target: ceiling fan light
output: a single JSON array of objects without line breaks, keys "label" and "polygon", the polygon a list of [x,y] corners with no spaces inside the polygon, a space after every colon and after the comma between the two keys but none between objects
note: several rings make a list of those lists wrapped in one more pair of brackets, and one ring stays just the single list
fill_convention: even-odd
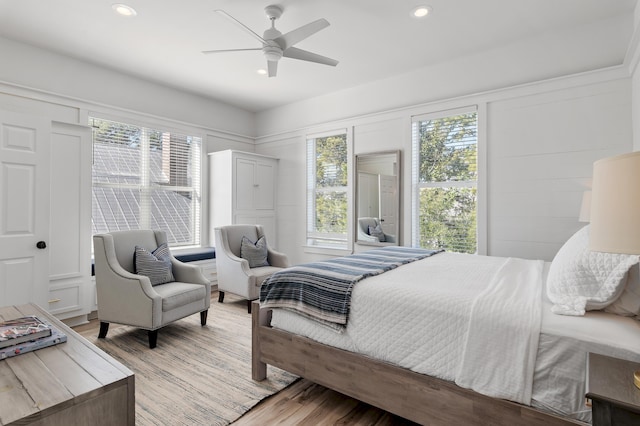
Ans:
[{"label": "ceiling fan light", "polygon": [[262,68],[255,71],[260,75],[267,75],[267,70]]},{"label": "ceiling fan light", "polygon": [[415,18],[421,18],[425,17],[431,13],[432,9],[430,6],[424,5],[420,5],[412,9],[411,16]]},{"label": "ceiling fan light", "polygon": [[279,47],[269,46],[268,45],[263,47],[262,51],[263,51],[264,55],[268,61],[278,61],[282,58],[283,54],[283,53],[282,49],[278,48]]},{"label": "ceiling fan light", "polygon": [[113,10],[120,15],[127,17],[132,17],[137,15],[137,12],[131,7],[127,5],[117,3],[119,4],[113,4],[112,7]]}]

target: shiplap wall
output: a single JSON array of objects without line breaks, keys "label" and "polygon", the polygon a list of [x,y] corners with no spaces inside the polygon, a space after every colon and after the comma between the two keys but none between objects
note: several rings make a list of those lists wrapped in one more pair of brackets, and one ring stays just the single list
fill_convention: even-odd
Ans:
[{"label": "shiplap wall", "polygon": [[[471,105],[480,105],[486,112],[486,132],[481,132],[481,143],[486,151],[486,187],[481,189],[486,195],[486,219],[478,225],[484,235],[487,254],[551,260],[564,241],[583,225],[578,220],[582,192],[589,187],[593,161],[608,156],[631,151],[633,146],[631,107],[631,78],[616,75],[610,79],[584,80],[583,76],[567,77],[560,82],[542,83],[461,98],[377,114],[373,116],[354,118],[323,124],[323,130],[348,127],[353,133],[354,154],[398,149],[402,151],[401,230],[403,244],[411,242],[411,135],[410,128],[411,116]],[[279,238],[280,249],[286,252],[294,263],[304,262],[324,257],[304,250],[306,200],[305,195],[305,135],[317,129],[300,129],[289,133],[257,139],[256,152],[280,158],[282,164],[279,181]]]},{"label": "shiplap wall", "polygon": [[489,193],[488,250],[491,255],[506,256],[516,254],[521,256],[551,260],[559,248],[576,230],[586,224],[577,222],[583,191],[590,188],[593,161],[632,150],[630,81],[617,80],[612,82],[560,90],[488,103],[488,187]]}]

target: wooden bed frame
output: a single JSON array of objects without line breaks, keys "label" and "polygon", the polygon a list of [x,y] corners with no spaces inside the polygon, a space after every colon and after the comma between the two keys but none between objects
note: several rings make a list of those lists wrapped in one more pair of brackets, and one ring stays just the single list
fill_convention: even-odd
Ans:
[{"label": "wooden bed frame", "polygon": [[358,354],[328,346],[298,335],[275,329],[270,326],[271,309],[260,308],[259,302],[254,301],[252,308],[252,379],[260,381],[267,377],[267,364],[280,368],[329,388],[423,425],[449,425],[454,424],[477,425],[517,425],[521,426],[546,425],[585,425],[585,423],[560,417],[526,406],[500,399],[492,398],[458,386],[453,383],[421,374]]}]

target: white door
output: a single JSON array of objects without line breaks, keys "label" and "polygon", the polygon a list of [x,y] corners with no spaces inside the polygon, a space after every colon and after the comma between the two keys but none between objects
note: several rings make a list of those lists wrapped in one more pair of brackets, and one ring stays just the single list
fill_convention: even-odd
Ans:
[{"label": "white door", "polygon": [[47,309],[49,262],[48,250],[49,222],[49,154],[50,122],[44,118],[0,110],[0,305],[24,304],[31,301]]},{"label": "white door", "polygon": [[380,202],[380,216],[381,226],[385,234],[387,234],[396,236],[397,228],[397,211],[398,213],[397,196],[396,192],[397,190],[397,176],[380,175],[379,180]]}]

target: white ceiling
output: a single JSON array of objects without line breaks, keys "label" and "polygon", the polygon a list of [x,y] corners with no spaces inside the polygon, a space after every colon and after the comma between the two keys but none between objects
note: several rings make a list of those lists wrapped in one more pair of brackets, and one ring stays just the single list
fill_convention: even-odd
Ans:
[{"label": "white ceiling", "polygon": [[[583,27],[624,15],[631,17],[637,0],[272,0],[196,0],[182,1],[152,0],[119,0],[137,9],[137,17],[125,18],[113,13],[111,6],[116,0],[0,0],[0,36],[33,45],[225,102],[252,111],[259,111],[392,76],[553,32],[561,33],[575,27]],[[277,78],[258,75],[256,70],[267,65],[260,51],[204,55],[201,50],[256,47],[257,41],[213,10],[223,9],[259,34],[270,26],[263,9],[269,4],[279,4],[285,11],[275,26],[284,33],[319,18],[326,18],[331,25],[295,46],[341,61],[336,68],[287,58],[280,59]],[[578,59],[580,70],[601,67],[603,62],[602,52],[592,58],[587,55]],[[626,45],[615,49],[607,48],[606,65],[622,64]],[[418,20],[410,16],[410,10],[418,4],[428,4],[434,9],[427,19]]]}]

